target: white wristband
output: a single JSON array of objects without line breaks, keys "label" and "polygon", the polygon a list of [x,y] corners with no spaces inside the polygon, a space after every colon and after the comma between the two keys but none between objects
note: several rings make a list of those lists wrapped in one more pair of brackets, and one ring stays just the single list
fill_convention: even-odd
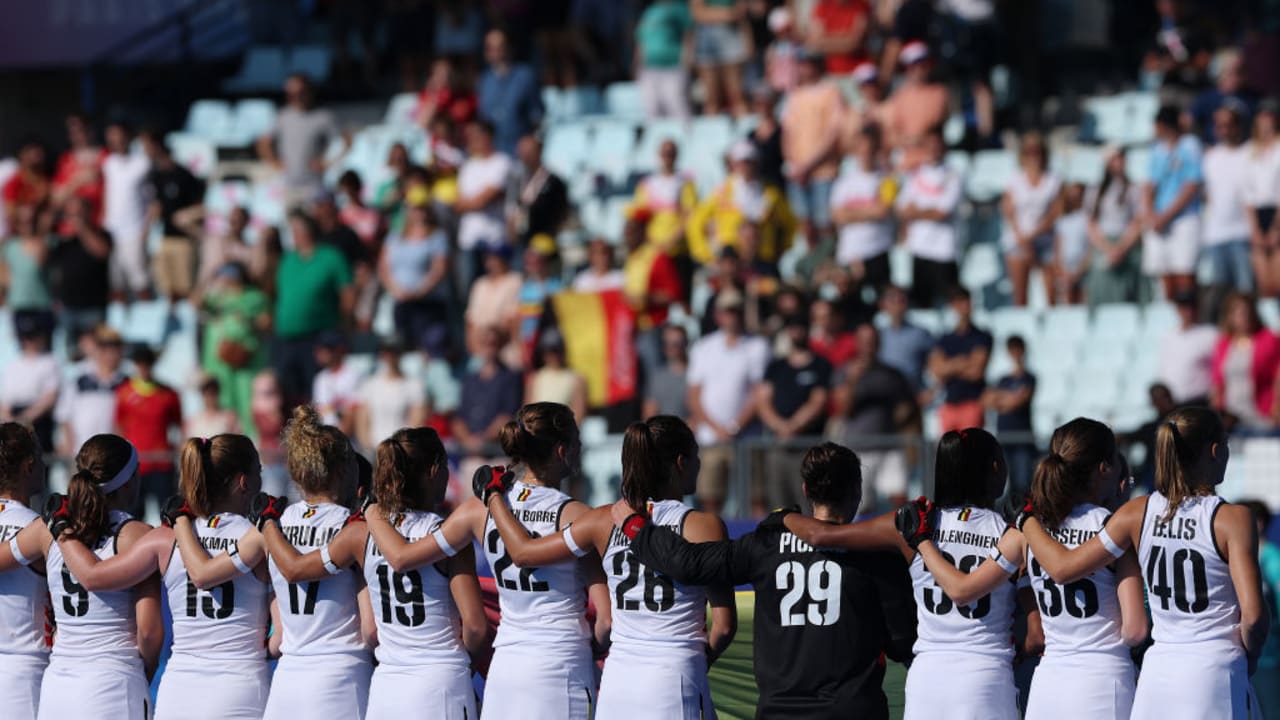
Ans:
[{"label": "white wristband", "polygon": [[1009,560],[996,547],[991,557],[1001,569],[1010,575],[1015,574],[1019,568],[1017,564]]},{"label": "white wristband", "polygon": [[330,575],[339,575],[343,570],[340,568],[332,561],[328,545],[324,545],[319,552],[325,571]]},{"label": "white wristband", "polygon": [[241,559],[237,547],[237,549],[228,553],[229,558],[239,573],[246,574],[252,572],[252,568],[249,566]]},{"label": "white wristband", "polygon": [[589,551],[578,546],[572,536],[571,527],[566,527],[562,534],[563,541],[573,554],[577,557],[584,557]]},{"label": "white wristband", "polygon": [[1119,559],[1126,551],[1118,545],[1114,541],[1109,535],[1104,527],[1099,532],[1097,536],[1103,546],[1111,556]]},{"label": "white wristband", "polygon": [[431,533],[431,536],[435,541],[442,552],[448,557],[454,557],[458,552],[446,539],[441,529],[438,528]]},{"label": "white wristband", "polygon": [[28,566],[34,561],[31,559],[26,557],[21,551],[16,534],[9,542],[9,547],[13,556],[18,563],[24,566]]}]

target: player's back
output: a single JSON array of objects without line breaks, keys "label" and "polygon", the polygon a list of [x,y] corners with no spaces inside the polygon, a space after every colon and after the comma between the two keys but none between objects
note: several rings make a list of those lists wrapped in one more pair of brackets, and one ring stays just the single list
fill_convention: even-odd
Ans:
[{"label": "player's back", "polygon": [[[49,606],[45,580],[31,567],[18,567],[0,574],[0,655],[30,655],[44,657],[49,653],[44,630],[46,611]],[[8,543],[24,528],[38,518],[38,514],[23,504],[9,499],[0,499],[0,542]]]},{"label": "player's back", "polygon": [[[46,561],[49,594],[58,630],[53,655],[84,656],[111,654],[133,657],[137,654],[137,633],[132,590],[88,592],[76,579],[65,563],[58,543],[52,543]],[[117,551],[118,532],[134,517],[121,511],[110,511],[108,530],[91,549],[98,558],[104,560],[114,556]]]}]

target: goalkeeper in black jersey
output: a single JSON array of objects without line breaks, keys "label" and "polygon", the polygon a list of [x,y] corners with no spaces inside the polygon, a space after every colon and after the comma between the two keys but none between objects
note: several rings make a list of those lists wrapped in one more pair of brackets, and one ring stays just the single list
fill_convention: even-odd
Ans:
[{"label": "goalkeeper in black jersey", "polygon": [[[614,520],[631,539],[631,550],[642,563],[684,584],[751,583],[755,590],[754,671],[760,693],[757,718],[888,718],[887,700],[882,688],[885,655],[897,661],[908,661],[916,635],[915,606],[906,565],[899,554],[814,549],[789,532],[781,521],[787,511],[777,511],[751,532],[736,540],[692,544],[668,529],[653,524],[621,500],[614,506]],[[807,451],[802,466],[803,489],[817,519],[839,524],[851,520],[861,499],[860,459],[850,449],[828,442]]]}]

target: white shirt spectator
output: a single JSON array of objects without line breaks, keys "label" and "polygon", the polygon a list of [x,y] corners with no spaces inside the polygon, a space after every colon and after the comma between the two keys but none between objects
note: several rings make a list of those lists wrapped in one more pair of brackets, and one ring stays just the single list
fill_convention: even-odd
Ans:
[{"label": "white shirt spectator", "polygon": [[622,289],[624,280],[622,271],[615,269],[599,275],[588,268],[579,272],[575,277],[572,288],[575,292],[586,293],[603,292],[609,290]]},{"label": "white shirt spectator", "polygon": [[46,353],[39,355],[20,355],[6,365],[0,379],[0,406],[11,408],[30,406],[51,392],[57,392],[61,385],[61,375],[59,362],[53,354]]},{"label": "white shirt spectator", "polygon": [[1174,401],[1180,403],[1208,397],[1211,389],[1211,362],[1218,338],[1218,329],[1209,325],[1197,325],[1187,329],[1177,328],[1165,337],[1160,344],[1160,363],[1158,377],[1170,390]]},{"label": "white shirt spectator", "polygon": [[[699,386],[701,404],[704,414],[712,421],[722,426],[733,426],[751,396],[753,389],[762,380],[769,358],[769,346],[763,338],[741,335],[731,347],[724,333],[717,331],[698,340],[691,348],[687,379],[688,386]],[[709,445],[718,442],[714,431],[710,425],[700,424],[695,430],[698,442]]]},{"label": "white shirt spectator", "polygon": [[324,424],[337,425],[340,417],[346,415],[358,403],[360,387],[363,377],[355,366],[345,362],[335,370],[324,368],[318,372],[313,382],[312,400]]},{"label": "white shirt spectator", "polygon": [[358,393],[359,401],[367,416],[369,439],[376,444],[389,437],[402,427],[409,426],[411,410],[425,406],[425,393],[421,383],[416,379],[405,377],[393,377],[384,371],[380,371],[363,382]]},{"label": "white shirt spectator", "polygon": [[1273,207],[1280,203],[1280,142],[1274,142],[1265,150],[1252,143],[1245,144],[1247,163],[1244,201],[1250,208]]},{"label": "white shirt spectator", "polygon": [[1233,241],[1243,241],[1249,239],[1250,227],[1247,220],[1244,200],[1248,168],[1248,152],[1245,146],[1232,147],[1224,144],[1217,144],[1206,151],[1203,160],[1203,174],[1206,199],[1203,209],[1202,224],[1205,245],[1215,245]]},{"label": "white shirt spectator", "polygon": [[995,13],[995,0],[944,0],[941,4],[945,10],[969,22],[981,22],[991,20]]},{"label": "white shirt spectator", "polygon": [[1090,248],[1087,230],[1087,216],[1084,209],[1078,209],[1072,212],[1061,215],[1055,222],[1054,229],[1060,261],[1065,269],[1072,273],[1080,270],[1088,261]]},{"label": "white shirt spectator", "polygon": [[951,262],[956,259],[957,247],[957,237],[954,225],[954,216],[962,197],[961,179],[958,175],[943,165],[924,165],[908,176],[897,201],[897,206],[902,209],[910,204],[921,210],[942,210],[948,216],[944,221],[918,220],[909,223],[904,244],[913,255],[935,262]]},{"label": "white shirt spectator", "polygon": [[[458,232],[458,247],[463,250],[471,250],[483,245],[498,245],[506,242],[506,229],[504,213],[505,197],[500,194],[482,209],[463,213],[460,220]],[[458,195],[465,198],[473,197],[491,188],[502,190],[506,188],[512,168],[511,160],[507,155],[496,152],[485,158],[471,157],[462,164],[458,176]]]},{"label": "white shirt spectator", "polygon": [[[1007,190],[1013,209],[1013,213],[1018,229],[1024,233],[1029,232],[1038,225],[1049,212],[1061,189],[1061,183],[1058,177],[1049,173],[1043,173],[1038,183],[1033,185],[1022,170],[1018,170],[1012,175]],[[1016,244],[1013,228],[1006,224],[1002,230],[1000,245],[1006,252],[1016,249]],[[1029,239],[1034,244],[1051,242],[1052,230],[1041,235]]]},{"label": "white shirt spectator", "polygon": [[1140,187],[1137,183],[1124,183],[1113,180],[1102,193],[1101,186],[1090,187],[1084,205],[1090,214],[1097,205],[1096,224],[1103,235],[1109,238],[1116,238],[1123,234],[1133,220],[1139,205]]},{"label": "white shirt spectator", "polygon": [[[840,226],[836,258],[837,262],[843,265],[872,258],[888,251],[893,242],[892,225],[887,217],[881,221],[847,223]],[[833,187],[830,198],[831,210],[865,208],[881,206],[886,175],[878,171],[867,171],[859,167],[850,166],[839,175]]]},{"label": "white shirt spectator", "polygon": [[101,377],[91,369],[77,375],[72,382],[62,389],[54,413],[54,418],[62,427],[64,433],[68,433],[67,446],[78,450],[91,436],[113,432],[116,406],[116,389],[127,380],[126,376],[118,370],[108,380]]},{"label": "white shirt spectator", "polygon": [[141,242],[145,231],[147,204],[143,186],[151,164],[145,155],[138,153],[112,153],[104,160],[102,168],[104,187],[103,214],[103,227],[111,233],[115,242]]}]

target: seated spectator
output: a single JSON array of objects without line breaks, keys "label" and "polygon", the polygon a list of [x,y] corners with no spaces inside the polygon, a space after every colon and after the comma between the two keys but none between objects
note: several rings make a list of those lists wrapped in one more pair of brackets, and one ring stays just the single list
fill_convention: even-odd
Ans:
[{"label": "seated spectator", "polygon": [[60,309],[60,324],[70,345],[76,339],[104,322],[110,297],[110,281],[109,260],[112,247],[112,238],[89,217],[84,201],[77,196],[71,196],[64,205],[62,225],[69,229],[70,234],[59,238],[48,259],[49,273],[58,280],[54,286],[54,298]]},{"label": "seated spectator", "polygon": [[255,250],[246,240],[251,217],[245,208],[237,206],[232,208],[227,217],[227,226],[224,232],[206,234],[203,230],[203,218],[183,228],[190,233],[190,237],[200,237],[199,256],[199,265],[193,297],[193,302],[198,305],[200,294],[207,292],[217,273],[228,263],[236,263],[246,267],[252,264]]},{"label": "seated spectator", "polygon": [[1117,146],[1107,152],[1103,178],[1099,185],[1090,189],[1085,203],[1089,241],[1095,253],[1087,281],[1086,296],[1091,307],[1109,303],[1130,303],[1144,300],[1142,290],[1144,286],[1138,243],[1141,237],[1141,224],[1138,217],[1140,187],[1128,179],[1126,167],[1126,155],[1123,148]]},{"label": "seated spectator", "polygon": [[834,303],[823,298],[813,300],[809,310],[810,329],[808,339],[810,349],[823,358],[833,367],[843,367],[857,352],[857,343],[856,334],[848,329],[845,318],[840,308]]},{"label": "seated spectator", "polygon": [[441,57],[433,61],[430,72],[418,97],[418,102],[414,112],[414,121],[425,130],[429,127],[436,115],[445,115],[455,124],[462,125],[472,120],[477,112],[477,99],[475,93],[465,88],[459,74],[453,65],[447,58]]},{"label": "seated spectator", "polygon": [[624,284],[624,274],[615,267],[612,248],[604,238],[594,238],[587,243],[588,265],[575,276],[572,288],[575,292],[589,293],[623,289]]},{"label": "seated spectator", "polygon": [[984,426],[984,409],[981,399],[986,386],[986,369],[993,343],[991,335],[972,324],[972,300],[967,290],[960,288],[952,292],[951,306],[957,318],[954,329],[940,338],[929,359],[929,369],[945,394],[939,412],[940,432]]},{"label": "seated spectator", "polygon": [[[1026,306],[1030,273],[1033,267],[1041,269],[1047,289],[1056,287],[1054,256],[1054,224],[1061,212],[1061,180],[1048,169],[1048,150],[1043,138],[1037,133],[1027,133],[1022,137],[1019,152],[1019,170],[1013,173],[1001,200],[1002,230],[1000,241],[1012,287],[1012,301],[1015,306]],[[1048,301],[1052,305],[1055,299],[1051,292]]]},{"label": "seated spectator", "polygon": [[219,381],[211,376],[206,376],[196,385],[202,400],[202,409],[194,415],[189,415],[185,418],[183,433],[185,437],[210,437],[227,433],[243,433],[238,415],[234,410],[224,407],[220,400],[221,390]]},{"label": "seated spectator", "polygon": [[880,166],[880,135],[876,126],[868,126],[859,132],[852,151],[857,163],[846,164],[833,188],[831,196],[831,214],[839,233],[835,256],[836,262],[849,271],[859,289],[869,287],[878,292],[890,282],[889,250],[894,242],[891,214],[896,190],[895,182]]},{"label": "seated spectator", "polygon": [[825,58],[825,71],[832,75],[842,75],[851,72],[866,56],[865,44],[871,24],[871,10],[866,0],[818,0],[813,6],[806,43],[806,50],[819,54]]},{"label": "seated spectator", "polygon": [[[39,216],[36,210],[47,205],[51,198],[51,185],[44,146],[33,138],[23,142],[17,152],[18,168],[6,182],[0,192],[5,220],[5,227],[14,228],[16,216],[20,208],[29,208],[34,218]],[[43,227],[41,231],[47,231],[49,227]]]},{"label": "seated spectator", "polygon": [[637,185],[633,200],[627,207],[628,220],[645,224],[648,240],[668,254],[675,255],[685,252],[685,232],[689,216],[697,206],[697,189],[691,177],[687,174],[676,170],[678,148],[672,140],[663,140],[658,149],[659,162],[657,170],[643,178]]},{"label": "seated spectator", "polygon": [[364,186],[360,175],[353,170],[347,170],[339,177],[337,191],[340,202],[339,221],[353,230],[364,245],[369,256],[375,255],[385,232],[385,219],[381,212],[365,203],[363,197]]},{"label": "seated spectator", "polygon": [[682,0],[660,0],[651,4],[641,13],[635,29],[635,37],[637,64],[636,81],[639,87],[647,118],[672,117],[684,119],[690,116],[688,96],[688,71],[685,49],[693,28],[693,19],[687,3]]},{"label": "seated spectator", "polygon": [[1271,434],[1280,423],[1280,406],[1276,402],[1277,381],[1280,377],[1280,339],[1262,323],[1251,297],[1232,294],[1223,303],[1221,318],[1221,332],[1213,352],[1211,404],[1227,418],[1229,430],[1236,434]]},{"label": "seated spectator", "polygon": [[706,264],[718,255],[721,248],[735,245],[741,223],[750,222],[760,225],[761,246],[760,259],[774,263],[790,245],[795,228],[795,220],[787,201],[778,188],[763,184],[757,174],[757,152],[752,144],[740,140],[729,150],[733,172],[717,189],[704,199],[692,216],[687,230],[690,254],[698,262]]},{"label": "seated spectator", "polygon": [[262,466],[262,491],[272,495],[283,496],[296,493],[287,473],[281,439],[286,420],[284,409],[285,399],[281,385],[274,371],[266,369],[260,371],[252,378],[250,411],[252,432],[259,452]]},{"label": "seated spectator", "polygon": [[773,38],[765,50],[764,59],[764,70],[767,87],[776,93],[785,94],[794,88],[798,81],[800,59],[805,50],[796,29],[790,10],[784,6],[772,8],[767,17],[767,27]]},{"label": "seated spectator", "polygon": [[1254,118],[1252,138],[1247,146],[1248,159],[1244,195],[1244,201],[1248,212],[1246,218],[1249,223],[1253,263],[1260,296],[1270,297],[1280,293],[1280,223],[1276,222],[1276,210],[1280,200],[1280,141],[1277,137],[1277,109],[1273,104],[1260,108]]},{"label": "seated spectator", "polygon": [[181,400],[174,390],[156,380],[153,373],[157,358],[155,351],[144,345],[134,348],[130,355],[136,374],[119,386],[116,395],[115,429],[117,433],[132,443],[139,456],[138,474],[140,485],[136,508],[133,514],[140,516],[154,504],[155,510],[178,489],[174,458],[176,448],[171,440],[175,432],[181,432],[183,424]]},{"label": "seated spectator", "polygon": [[319,369],[313,382],[311,402],[324,424],[337,427],[350,437],[355,435],[355,408],[359,401],[359,389],[364,378],[357,367],[347,361],[347,340],[340,331],[330,331],[321,334],[317,339],[314,352],[316,365]]},{"label": "seated spectator", "polygon": [[138,136],[152,168],[146,178],[145,191],[148,202],[148,222],[162,224],[162,237],[152,260],[151,271],[157,293],[164,298],[173,299],[184,298],[192,292],[197,265],[196,238],[191,233],[199,218],[203,216],[204,184],[193,176],[185,167],[175,161],[169,149],[160,138],[146,131]]},{"label": "seated spectator", "polygon": [[395,341],[382,340],[378,349],[378,366],[373,375],[362,381],[355,395],[355,434],[364,449],[376,448],[381,441],[389,437],[402,427],[414,428],[426,425],[428,414],[425,390],[417,379],[406,377],[401,370],[402,347]]},{"label": "seated spectator", "polygon": [[567,366],[564,341],[557,329],[549,329],[539,337],[534,364],[535,370],[528,374],[525,382],[524,403],[543,402],[555,402],[569,407],[580,424],[587,414],[587,383],[582,374]]},{"label": "seated spectator", "polygon": [[1237,103],[1228,103],[1215,112],[1213,118],[1217,142],[1203,154],[1204,195],[1202,253],[1209,260],[1208,296],[1205,301],[1211,315],[1216,315],[1223,298],[1231,291],[1252,295],[1255,286],[1250,257],[1250,230],[1244,198],[1248,166],[1247,151],[1243,144],[1243,124],[1242,107]]},{"label": "seated spectator", "polygon": [[647,376],[641,416],[648,418],[657,415],[672,415],[678,417],[689,417],[686,377],[688,366],[688,333],[682,326],[672,324],[661,327],[661,350],[664,363]]},{"label": "seated spectator", "polygon": [[524,274],[519,296],[519,334],[517,339],[521,347],[521,361],[517,368],[528,368],[532,366],[535,343],[549,299],[563,289],[563,284],[558,274],[552,273],[552,266],[557,260],[557,251],[554,240],[550,236],[543,235],[533,238],[524,254]]},{"label": "seated spectator", "polygon": [[442,357],[449,348],[449,317],[450,301],[448,271],[449,243],[444,230],[438,226],[434,213],[428,204],[408,206],[403,231],[388,235],[379,260],[378,274],[383,290],[394,300],[393,313],[396,333],[411,351],[421,350],[434,357]]},{"label": "seated spectator", "polygon": [[1164,105],[1155,118],[1156,140],[1151,152],[1149,179],[1143,186],[1142,213],[1144,217],[1143,268],[1145,275],[1160,278],[1166,298],[1195,288],[1195,271],[1200,233],[1201,186],[1203,182],[1201,145],[1196,138],[1182,132],[1178,108]]},{"label": "seated spectator", "polygon": [[460,216],[456,242],[461,253],[460,265],[464,270],[464,287],[469,287],[479,264],[478,255],[482,248],[508,243],[504,213],[504,199],[512,168],[509,156],[495,150],[492,126],[482,121],[476,121],[467,126],[468,157],[461,167],[458,177],[458,196],[453,209]]},{"label": "seated spectator", "polygon": [[1198,323],[1199,309],[1195,292],[1182,292],[1172,298],[1179,317],[1179,325],[1161,340],[1159,347],[1159,367],[1156,378],[1169,389],[1175,403],[1179,405],[1204,405],[1208,403],[1212,386],[1212,363],[1220,333],[1211,325]]},{"label": "seated spectator", "polygon": [[879,330],[879,360],[902,373],[910,383],[913,391],[918,392],[924,389],[924,372],[929,355],[935,344],[933,336],[926,330],[910,322],[906,316],[909,304],[906,291],[896,286],[889,286],[881,293],[880,307],[887,321]]},{"label": "seated spectator", "polygon": [[909,171],[930,158],[930,144],[925,141],[931,132],[940,128],[947,118],[949,101],[949,95],[946,86],[931,79],[932,67],[927,44],[914,40],[902,47],[900,60],[905,69],[905,79],[882,104],[881,116],[887,147],[903,151],[901,166]]},{"label": "seated spectator", "polygon": [[512,61],[509,45],[509,36],[502,29],[493,29],[486,34],[484,40],[484,54],[488,67],[480,77],[477,90],[478,100],[478,117],[489,124],[491,139],[501,153],[512,154],[519,139],[535,130],[541,122],[544,110],[536,76],[527,64]]},{"label": "seated spectator", "polygon": [[908,175],[895,203],[898,220],[906,227],[904,243],[913,256],[911,297],[913,305],[924,308],[937,307],[959,281],[957,259],[957,238],[954,220],[962,198],[962,183],[958,175],[943,164],[944,145],[940,131],[934,131],[925,136],[926,162]]},{"label": "seated spectator", "polygon": [[1230,48],[1219,51],[1213,59],[1214,86],[1199,93],[1191,104],[1190,113],[1194,126],[1194,131],[1207,145],[1223,141],[1215,116],[1218,111],[1226,107],[1234,107],[1239,121],[1244,122],[1252,116],[1257,107],[1257,97],[1243,88],[1244,75],[1243,71],[1244,59],[1239,49]]},{"label": "seated spectator", "polygon": [[764,184],[777,188],[786,188],[786,178],[783,173],[782,130],[777,118],[776,108],[778,97],[772,90],[766,87],[759,87],[753,93],[751,99],[751,111],[758,119],[757,123],[748,135],[746,139],[756,151],[757,159],[757,173]]},{"label": "seated spectator", "polygon": [[60,393],[53,417],[63,431],[58,451],[62,457],[74,457],[79,448],[93,435],[113,432],[116,413],[116,391],[127,379],[121,369],[122,357],[122,340],[119,332],[103,324],[94,330],[92,336],[92,349],[81,369]]},{"label": "seated spectator", "polygon": [[[520,318],[520,292],[523,280],[520,274],[512,269],[511,264],[514,249],[507,245],[485,246],[484,272],[471,287],[464,315],[467,337],[466,343],[468,354],[477,354],[477,341],[481,332],[489,328],[498,328],[509,338],[518,338]],[[502,350],[503,362],[511,366],[518,366],[520,355],[519,343],[513,340],[510,346]]]},{"label": "seated spectator", "polygon": [[120,297],[128,295],[138,298],[149,294],[150,284],[146,259],[146,243],[150,228],[147,222],[146,179],[150,169],[150,162],[144,153],[133,151],[129,129],[123,123],[116,121],[106,125],[105,140],[108,153],[102,163],[103,187],[103,226],[112,236],[115,245],[111,259],[113,292]]},{"label": "seated spectator", "polygon": [[998,435],[1009,434],[1001,439],[1008,467],[1009,487],[1007,491],[1013,497],[1021,499],[1029,489],[1037,453],[1034,441],[1030,436],[1032,429],[1031,407],[1036,387],[1036,376],[1025,369],[1026,345],[1022,337],[1013,334],[1006,342],[1006,348],[1013,366],[1012,371],[998,379],[996,385],[985,390],[982,396],[983,405],[996,413],[996,431]]},{"label": "seated spectator", "polygon": [[[499,352],[505,342],[498,328],[490,326],[477,331],[477,341],[473,353],[474,369],[464,375],[459,406],[450,424],[452,436],[466,457],[459,469],[460,476],[465,477],[479,465],[486,464],[488,459],[501,457],[501,451],[496,444],[499,430],[510,420],[522,403],[522,382],[519,374],[507,368],[499,358]],[[496,460],[500,464],[505,460]]]},{"label": "seated spectator", "polygon": [[789,93],[781,122],[783,156],[787,178],[787,195],[791,208],[799,220],[806,239],[814,249],[827,242],[831,236],[830,198],[833,183],[839,169],[839,143],[845,105],[840,89],[832,82],[822,79],[822,56],[807,53],[801,60],[798,86]]},{"label": "seated spectator", "polygon": [[265,293],[248,281],[244,268],[235,264],[227,264],[215,276],[209,291],[203,295],[200,309],[206,314],[201,364],[204,371],[219,382],[222,405],[237,413],[242,427],[252,427],[252,418],[250,410],[254,378],[267,362],[267,344],[264,339],[272,329],[271,304]]},{"label": "seated spectator", "polygon": [[1088,217],[1084,208],[1085,187],[1078,183],[1072,183],[1065,186],[1062,193],[1062,213],[1054,223],[1055,269],[1053,275],[1057,282],[1057,288],[1051,290],[1050,294],[1056,296],[1056,301],[1074,305],[1084,302],[1083,280],[1090,267],[1090,242],[1088,234]]},{"label": "seated spectator", "polygon": [[897,507],[906,500],[908,465],[905,447],[894,437],[918,424],[919,409],[916,403],[916,392],[907,377],[883,360],[884,354],[879,345],[879,335],[873,325],[863,323],[857,330],[858,353],[846,363],[837,367],[833,385],[832,421],[828,434],[844,445],[856,448],[862,462],[864,489],[860,512]]},{"label": "seated spectator", "polygon": [[54,305],[48,270],[48,264],[55,240],[42,226],[47,223],[41,219],[41,209],[28,205],[21,205],[14,214],[14,221],[10,228],[12,234],[4,240],[3,251],[0,255],[0,285],[5,305],[15,313],[35,313],[48,314]]},{"label": "seated spectator", "polygon": [[[107,152],[95,142],[93,131],[86,118],[78,114],[73,114],[67,117],[65,124],[69,147],[58,160],[53,179],[51,199],[54,209],[61,209],[72,196],[77,197],[84,203],[85,211],[94,223],[100,223],[102,216],[102,203],[104,190],[102,168]],[[65,236],[72,232],[65,220],[55,230]]]},{"label": "seated spectator", "polygon": [[742,23],[746,0],[691,0],[690,8],[695,26],[694,42],[696,67],[706,94],[702,110],[705,115],[717,115],[727,112],[741,116],[746,110],[743,93],[744,67],[749,58],[747,27]]},{"label": "seated spectator", "polygon": [[520,239],[521,244],[527,244],[532,237],[542,234],[557,236],[569,215],[570,207],[567,187],[564,180],[544,166],[542,158],[543,144],[535,135],[522,137],[517,145],[516,156],[519,162],[512,173],[507,194],[507,219],[511,237]]},{"label": "seated spectator", "polygon": [[20,318],[15,327],[19,348],[19,355],[8,363],[0,380],[0,422],[17,422],[32,428],[45,451],[52,452],[56,448],[53,441],[54,411],[61,390],[62,376],[59,362],[49,351],[50,328],[42,323],[39,317],[27,315]]}]

